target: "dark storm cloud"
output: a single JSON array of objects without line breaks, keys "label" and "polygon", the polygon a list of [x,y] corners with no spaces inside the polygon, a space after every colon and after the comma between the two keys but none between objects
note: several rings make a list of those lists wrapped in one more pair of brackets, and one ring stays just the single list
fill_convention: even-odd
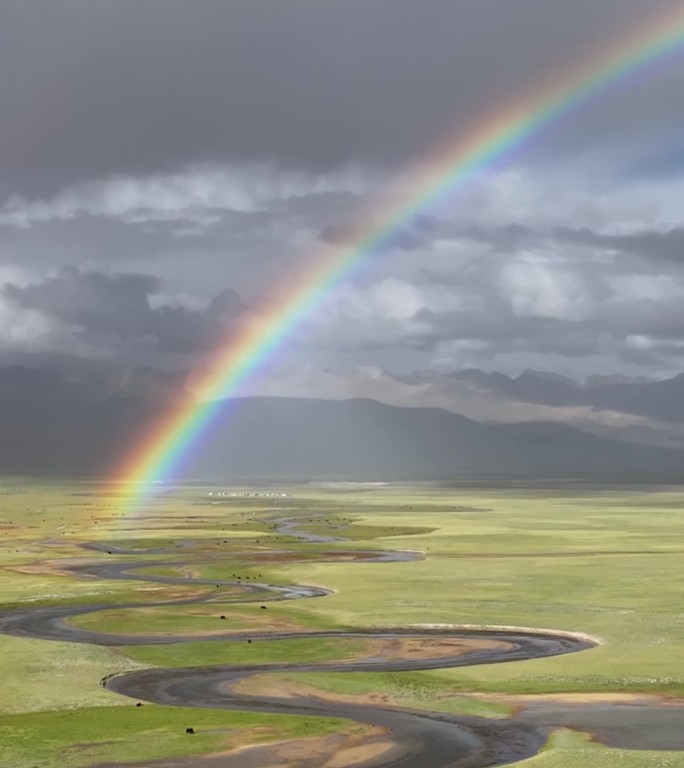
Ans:
[{"label": "dark storm cloud", "polygon": [[588,228],[556,227],[545,230],[518,224],[511,224],[503,227],[457,226],[442,221],[439,229],[434,230],[437,236],[454,240],[469,239],[486,244],[501,251],[512,252],[526,247],[553,244],[559,245],[568,244],[586,246],[595,249],[635,255],[647,261],[661,261],[676,264],[684,264],[684,228],[678,227],[661,231],[652,230],[639,231],[626,234],[611,234],[596,232]]},{"label": "dark storm cloud", "polygon": [[645,231],[621,235],[597,233],[587,229],[557,228],[553,234],[562,241],[587,245],[603,249],[635,254],[647,260],[660,260],[684,265],[684,228],[676,228],[664,231]]},{"label": "dark storm cloud", "polygon": [[[222,341],[245,307],[234,291],[218,292],[227,283],[256,308],[260,296],[275,295],[307,258],[325,258],[392,196],[407,192],[392,174],[491,110],[503,110],[539,82],[587,58],[666,8],[679,8],[682,0],[457,0],[130,0],[3,0],[0,14],[0,283],[0,354],[68,354],[89,361],[101,358],[170,367],[196,363],[202,351]],[[661,166],[681,165],[680,143],[659,140],[679,128],[684,96],[682,60],[673,58],[576,111],[526,147],[524,156],[480,176],[466,190],[399,227],[367,270],[359,268],[317,316],[314,310],[287,343],[306,364],[327,360],[412,361],[429,367],[437,359],[494,359],[501,354],[563,357],[589,366],[598,354],[640,365],[681,358],[684,345],[684,281],[680,267],[684,250],[684,229],[680,223],[681,173],[663,174]],[[637,156],[648,158],[642,171],[627,179],[623,169],[640,167]]]},{"label": "dark storm cloud", "polygon": [[21,227],[5,226],[0,228],[0,260],[4,263],[26,263],[36,265],[40,268],[84,261],[106,262],[112,267],[116,266],[126,268],[127,263],[139,259],[142,253],[149,258],[168,256],[180,246],[172,232],[184,224],[180,222],[150,224],[144,226],[132,226],[118,218],[97,216],[81,213],[69,218],[35,222],[31,226]]},{"label": "dark storm cloud", "polygon": [[[427,250],[438,241],[466,242],[471,241],[486,245],[500,252],[513,253],[525,248],[555,245],[561,247],[568,244],[583,246],[596,250],[633,254],[647,261],[661,261],[684,265],[684,228],[677,228],[661,231],[640,231],[627,234],[606,234],[586,228],[560,227],[541,229],[515,223],[500,227],[491,227],[457,224],[430,216],[422,216],[397,231],[386,244],[388,248],[408,251]],[[354,234],[353,225],[330,224],[321,231],[320,239],[328,244],[344,246]]]},{"label": "dark storm cloud", "polygon": [[[407,251],[415,251],[422,249],[429,248],[431,238],[413,227],[407,226],[394,232],[383,245],[384,249]],[[343,247],[348,246],[357,231],[353,226],[330,224],[321,231],[319,236],[321,241],[328,244]]]},{"label": "dark storm cloud", "polygon": [[[198,162],[265,160],[292,168],[318,171],[357,162],[394,165],[413,160],[440,138],[471,122],[478,113],[529,88],[541,75],[561,70],[664,7],[677,7],[673,0],[603,0],[551,3],[546,0],[331,0],[248,0],[146,0],[142,2],[63,0],[5,0],[0,11],[0,101],[3,113],[0,129],[0,193],[40,196],[76,180],[123,174],[143,175]],[[623,128],[650,120],[648,116],[675,114],[681,91],[666,78],[614,105]],[[615,130],[615,120],[598,110],[592,129]]]},{"label": "dark storm cloud", "polygon": [[0,296],[17,308],[37,311],[50,320],[72,328],[75,336],[93,343],[115,346],[122,343],[132,346],[139,342],[150,343],[162,352],[173,353],[190,353],[202,351],[225,337],[229,323],[246,309],[236,293],[227,289],[213,297],[203,311],[196,311],[177,304],[154,304],[151,299],[161,293],[162,283],[151,275],[133,274],[108,275],[94,270],[85,271],[74,267],[63,267],[57,275],[40,282],[21,286],[6,282]]}]

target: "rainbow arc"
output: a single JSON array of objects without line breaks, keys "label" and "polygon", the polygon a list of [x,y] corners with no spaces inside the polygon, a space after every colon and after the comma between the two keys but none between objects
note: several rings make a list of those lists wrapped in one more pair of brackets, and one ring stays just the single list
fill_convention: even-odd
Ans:
[{"label": "rainbow arc", "polygon": [[129,452],[117,475],[127,509],[134,511],[150,488],[181,470],[182,463],[223,406],[221,400],[231,397],[284,343],[296,326],[316,307],[324,296],[388,243],[394,235],[418,215],[465,186],[494,163],[500,163],[569,114],[588,105],[614,87],[647,68],[664,63],[684,48],[684,7],[660,15],[608,44],[600,51],[519,98],[515,103],[496,110],[464,132],[440,144],[399,186],[406,192],[394,197],[357,224],[342,247],[326,250],[309,261],[310,267],[287,286],[258,317],[251,317],[238,334],[233,334],[217,352],[200,387],[206,399],[199,403],[185,404],[166,414]]}]

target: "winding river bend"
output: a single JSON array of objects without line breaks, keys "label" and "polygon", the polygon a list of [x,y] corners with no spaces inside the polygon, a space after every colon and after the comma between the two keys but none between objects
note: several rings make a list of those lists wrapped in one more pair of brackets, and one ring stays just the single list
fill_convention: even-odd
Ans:
[{"label": "winding river bend", "polygon": [[[73,617],[112,609],[111,603],[85,606],[49,607],[15,610],[0,615],[0,632],[23,637],[111,646],[144,645],[207,641],[228,643],[299,638],[351,638],[424,641],[448,640],[443,651],[420,658],[364,658],[344,662],[252,664],[185,668],[151,668],[114,676],[102,682],[108,689],[136,700],[176,706],[341,717],[389,730],[394,749],[362,765],[384,768],[482,768],[514,762],[535,754],[543,745],[553,724],[519,717],[498,720],[332,701],[295,693],[285,697],[246,694],[237,690],[237,684],[252,676],[270,672],[340,672],[373,671],[394,672],[449,668],[541,658],[585,650],[595,645],[588,639],[560,633],[516,630],[447,628],[426,629],[410,627],[294,632],[238,632],[182,636],[113,634],[83,629],[68,621]],[[193,604],[220,598],[221,603],[322,598],[331,593],[326,588],[301,585],[295,586],[145,574],[143,568],[193,565],[191,560],[138,561],[77,564],[68,568],[75,576],[111,579],[128,579],[169,584],[228,586],[241,590],[236,597],[211,594],[168,602],[116,604],[117,609]],[[420,553],[359,550],[355,552],[338,550],[322,554],[322,559],[354,555],[364,561],[400,561],[420,557]],[[111,554],[171,554],[170,550],[129,550],[104,544],[87,544],[89,549],[104,549]],[[281,529],[291,535],[296,533],[292,520],[282,521]],[[242,766],[241,758],[225,758],[220,766]]]}]

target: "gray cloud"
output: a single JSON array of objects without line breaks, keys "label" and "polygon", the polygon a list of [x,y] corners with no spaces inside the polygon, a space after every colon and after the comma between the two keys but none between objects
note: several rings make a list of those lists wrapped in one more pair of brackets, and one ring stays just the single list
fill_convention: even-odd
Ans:
[{"label": "gray cloud", "polygon": [[500,227],[466,226],[455,227],[447,222],[440,222],[439,228],[434,230],[442,237],[449,237],[453,239],[469,239],[486,244],[500,251],[512,252],[523,248],[538,247],[550,244],[572,244],[602,250],[633,254],[648,260],[660,260],[677,264],[684,263],[684,227],[677,227],[665,230],[646,230],[622,234],[597,232],[585,227],[558,226],[547,229],[541,229],[515,223]]},{"label": "gray cloud", "polygon": [[[429,216],[418,216],[413,220],[399,228],[388,237],[383,245],[382,250],[416,251],[428,249],[436,238],[443,236],[444,230],[450,229],[453,237],[455,228],[448,226],[448,222],[441,222]],[[356,231],[352,222],[346,221],[342,223],[329,224],[322,229],[319,235],[321,241],[330,245],[347,247],[354,237]],[[442,232],[438,232],[437,227],[438,223],[442,224]],[[382,224],[378,221],[375,226],[380,229]]]},{"label": "gray cloud", "polygon": [[[5,0],[0,35],[0,97],[4,113],[0,133],[0,163],[5,191],[40,196],[72,182],[118,174],[144,175],[178,168],[188,163],[267,160],[294,169],[328,170],[350,163],[402,165],[420,156],[442,136],[452,134],[512,94],[528,91],[541,73],[560,72],[646,20],[661,9],[678,7],[678,0],[595,0],[555,3],[544,0],[423,0],[333,0],[290,0],[285,4],[262,0],[191,3],[182,0],[84,3],[80,0]],[[557,133],[572,144],[616,137],[615,127],[640,134],[644,126],[663,125],[680,113],[681,95],[675,62],[668,63],[668,70],[644,88],[635,84],[628,96],[617,90],[606,109],[599,107]]]},{"label": "gray cloud", "polygon": [[[330,0],[187,2],[183,0],[84,3],[80,0],[6,0],[0,30],[0,283],[0,355],[60,354],[167,365],[190,364],[226,336],[248,304],[258,308],[260,296],[279,297],[300,269],[337,260],[358,220],[372,221],[387,195],[402,195],[401,169],[427,156],[438,141],[465,130],[486,113],[526,93],[549,74],[563,71],[680,0],[579,0],[566,4],[539,0]],[[682,173],[673,142],[682,111],[684,62],[672,60],[611,91],[534,140],[520,157],[490,171],[397,229],[377,258],[364,259],[293,332],[286,353],[305,363],[382,364],[389,367],[492,364],[498,360],[592,367],[599,357],[624,366],[679,366],[684,362]]]},{"label": "gray cloud", "polygon": [[154,303],[153,298],[161,293],[162,282],[150,275],[132,274],[110,275],[93,270],[83,271],[73,267],[63,267],[57,275],[39,282],[21,286],[10,283],[4,285],[0,294],[2,298],[18,309],[39,313],[49,322],[68,327],[75,337],[86,341],[90,346],[101,345],[124,349],[141,343],[165,353],[178,354],[198,353],[214,345],[227,334],[230,323],[246,309],[238,296],[233,290],[225,290],[214,296],[203,311],[190,309],[179,304]]},{"label": "gray cloud", "polygon": [[[569,373],[578,365],[588,372],[598,359],[617,370],[632,366],[654,366],[659,370],[680,368],[684,363],[684,277],[647,270],[639,257],[617,251],[608,257],[601,251],[566,251],[545,234],[543,247],[528,248],[528,241],[517,251],[501,253],[496,248],[461,263],[460,268],[448,272],[420,268],[402,280],[387,278],[367,283],[356,296],[340,295],[318,322],[324,330],[312,336],[316,344],[326,348],[355,346],[359,349],[395,349],[395,359],[415,359],[415,350],[421,350],[426,366],[437,361],[457,368],[469,364],[491,367],[495,362],[514,358],[516,363],[547,360]],[[529,238],[543,242],[533,232]]]},{"label": "gray cloud", "polygon": [[636,254],[648,260],[660,260],[667,261],[677,264],[684,264],[684,228],[675,228],[664,231],[646,231],[627,234],[607,234],[597,233],[585,228],[579,229],[566,228],[557,228],[552,234],[562,241],[583,244],[609,250]]}]

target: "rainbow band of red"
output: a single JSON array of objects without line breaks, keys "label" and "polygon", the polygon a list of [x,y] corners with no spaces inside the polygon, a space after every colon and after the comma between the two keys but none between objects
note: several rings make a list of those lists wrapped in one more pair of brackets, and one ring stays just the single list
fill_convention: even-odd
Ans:
[{"label": "rainbow band of red", "polygon": [[466,184],[494,162],[499,162],[560,119],[651,64],[661,64],[684,47],[684,8],[661,15],[616,41],[597,55],[582,62],[556,79],[476,124],[471,130],[438,148],[400,187],[406,191],[375,212],[350,234],[345,247],[327,250],[311,262],[313,266],[282,293],[257,319],[253,319],[237,337],[232,336],[215,357],[203,389],[207,400],[179,407],[165,415],[131,451],[117,479],[124,482],[122,492],[127,495],[129,508],[134,509],[152,485],[177,473],[183,461],[222,407],[221,399],[229,398],[283,343],[291,332],[328,292],[342,281],[416,216]]}]

